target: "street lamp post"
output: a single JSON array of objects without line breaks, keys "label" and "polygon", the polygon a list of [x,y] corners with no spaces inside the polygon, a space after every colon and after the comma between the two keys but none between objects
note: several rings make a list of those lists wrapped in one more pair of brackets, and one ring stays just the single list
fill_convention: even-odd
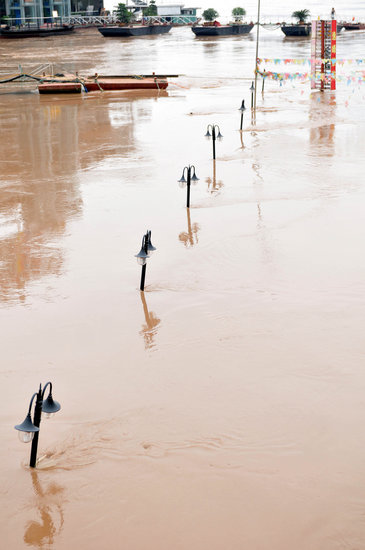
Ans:
[{"label": "street lamp post", "polygon": [[243,126],[243,116],[245,109],[246,111],[245,104],[245,100],[242,100],[242,103],[240,109],[239,107],[239,111],[241,111],[241,116],[240,129],[242,132]]},{"label": "street lamp post", "polygon": [[215,144],[216,139],[220,139],[219,140],[223,139],[223,135],[221,134],[219,126],[216,124],[209,124],[207,127],[207,131],[205,135],[209,140],[211,136],[212,137],[213,145],[213,157],[214,161],[216,159]]},{"label": "street lamp post", "polygon": [[[186,205],[188,209],[190,206],[190,193],[191,181],[195,182],[199,180],[199,179],[196,175],[196,170],[194,165],[190,165],[184,167],[181,178],[178,181],[181,187],[185,187],[186,184],[187,188],[187,201]],[[185,177],[185,170],[186,172],[186,180]]]},{"label": "street lamp post", "polygon": [[[31,399],[26,419],[20,424],[13,427],[19,431],[19,439],[23,442],[27,443],[32,441],[30,460],[30,467],[35,468],[36,464],[40,425],[42,413],[43,411],[48,417],[59,411],[61,407],[59,403],[53,400],[52,393],[52,382],[47,382],[42,390],[41,383],[38,392],[34,393]],[[49,393],[47,399],[44,399],[45,391],[49,385]],[[33,422],[31,416],[31,410],[35,399]]]},{"label": "street lamp post", "polygon": [[151,231],[147,230],[146,234],[143,236],[141,249],[139,253],[135,255],[137,261],[142,267],[141,273],[140,290],[144,292],[145,280],[147,260],[156,249],[152,244],[151,239]]},{"label": "street lamp post", "polygon": [[253,80],[250,88],[251,94],[251,109],[253,109],[254,105],[254,98],[255,86]]}]

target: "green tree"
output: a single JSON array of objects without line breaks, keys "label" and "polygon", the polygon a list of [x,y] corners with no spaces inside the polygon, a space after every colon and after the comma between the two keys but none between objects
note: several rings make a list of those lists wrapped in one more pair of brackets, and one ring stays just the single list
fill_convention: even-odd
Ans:
[{"label": "green tree", "polygon": [[241,21],[244,16],[246,15],[246,11],[244,8],[240,7],[233,8],[232,15],[236,21]]},{"label": "green tree", "polygon": [[120,22],[124,24],[128,24],[130,21],[132,17],[132,13],[129,11],[124,3],[119,3],[116,8],[116,14],[119,21]]},{"label": "green tree", "polygon": [[307,9],[301,9],[303,10],[298,10],[293,12],[292,15],[293,18],[297,19],[299,23],[305,23],[310,16],[310,11]]},{"label": "green tree", "polygon": [[204,11],[202,15],[205,20],[208,21],[214,21],[219,15],[219,14],[215,9],[211,8],[209,8]]},{"label": "green tree", "polygon": [[147,17],[156,16],[157,16],[157,8],[155,0],[150,0],[149,6],[148,7],[143,9],[143,15]]}]

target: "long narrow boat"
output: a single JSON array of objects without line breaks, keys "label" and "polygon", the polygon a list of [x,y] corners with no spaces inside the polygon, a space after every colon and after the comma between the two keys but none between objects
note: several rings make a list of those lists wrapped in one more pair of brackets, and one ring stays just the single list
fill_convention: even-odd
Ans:
[{"label": "long narrow boat", "polygon": [[282,32],[287,36],[292,37],[306,37],[311,35],[311,24],[309,23],[307,24],[288,24],[290,25],[283,24],[281,27]]},{"label": "long narrow boat", "polygon": [[[304,24],[285,24],[281,25],[281,29],[284,34],[289,37],[307,37],[311,36],[311,23],[306,23]],[[337,23],[337,33],[341,32],[344,25],[341,23]]]},{"label": "long narrow boat", "polygon": [[65,24],[61,26],[48,26],[34,27],[30,26],[24,27],[5,27],[0,29],[0,36],[4,38],[28,38],[49,36],[56,35],[62,35],[70,33],[74,31],[74,26],[72,25]]},{"label": "long narrow boat", "polygon": [[345,22],[341,24],[346,31],[365,30],[365,23],[356,22],[358,23],[353,22],[347,23]]},{"label": "long narrow boat", "polygon": [[152,24],[150,25],[139,25],[117,26],[112,26],[98,27],[98,31],[105,37],[126,37],[139,36],[152,35],[163,34],[168,33],[171,29],[173,25],[163,24],[162,25],[156,24]]},{"label": "long narrow boat", "polygon": [[[163,75],[155,75],[135,76],[131,75],[121,76],[104,76],[96,75],[83,78],[73,75],[67,75],[63,77],[43,78],[38,85],[39,94],[79,93],[84,92],[103,91],[126,90],[165,90],[168,85],[167,77]],[[179,75],[168,75],[175,77]]]},{"label": "long narrow boat", "polygon": [[253,23],[248,24],[238,23],[234,23],[227,25],[195,25],[191,27],[192,32],[198,37],[211,36],[222,36],[235,35],[248,34],[252,29],[254,25]]}]

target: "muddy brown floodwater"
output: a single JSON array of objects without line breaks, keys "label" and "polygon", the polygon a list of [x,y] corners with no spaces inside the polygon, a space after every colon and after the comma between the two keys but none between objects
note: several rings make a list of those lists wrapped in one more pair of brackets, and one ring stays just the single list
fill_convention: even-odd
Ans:
[{"label": "muddy brown floodwater", "polygon": [[[264,98],[259,93],[256,125],[251,125],[249,108],[244,115],[244,133],[239,133],[241,99],[249,106],[255,44],[254,37],[198,40],[189,29],[179,28],[164,36],[129,40],[104,39],[94,28],[76,32],[74,37],[0,41],[1,74],[52,63],[55,70],[108,73],[179,73],[164,93],[93,93],[76,96],[39,96],[34,88],[4,87],[0,89],[1,170],[0,178],[1,476],[1,547],[8,550],[38,549],[219,550],[359,550],[365,547],[365,388],[363,320],[365,312],[364,203],[365,84],[340,82],[335,93],[310,92],[309,82],[266,83]],[[32,393],[45,381],[53,381],[54,397],[63,407],[53,420],[42,419],[37,470],[28,469],[30,447],[20,443],[13,426],[24,419]],[[261,57],[309,58],[309,40],[285,40],[280,32],[262,32]],[[145,230],[150,228],[156,251],[148,263],[145,294],[139,292],[140,269],[135,260]],[[352,33],[338,38],[339,58],[362,58],[365,35]],[[185,209],[186,191],[176,183],[187,164],[194,164],[199,180],[192,188],[190,212]],[[212,144],[203,138],[209,123],[218,123],[225,139],[217,144],[217,162],[212,163]],[[345,76],[361,70],[346,63],[339,70]]]}]

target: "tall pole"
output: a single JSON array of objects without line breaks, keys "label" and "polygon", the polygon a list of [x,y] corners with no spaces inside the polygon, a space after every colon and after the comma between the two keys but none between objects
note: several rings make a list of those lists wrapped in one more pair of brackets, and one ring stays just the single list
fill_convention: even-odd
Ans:
[{"label": "tall pole", "polygon": [[[36,400],[33,423],[35,426],[39,428],[41,419],[42,407],[42,401],[43,403],[42,394],[42,389],[40,385]],[[30,467],[35,468],[36,466],[37,452],[39,435],[39,431],[34,433],[32,443],[30,461]]]},{"label": "tall pole", "polygon": [[216,138],[215,127],[213,124],[212,133],[213,150],[213,160],[217,159],[216,158],[215,142]]},{"label": "tall pole", "polygon": [[255,69],[255,80],[254,101],[254,108],[256,111],[256,96],[257,90],[258,62],[259,40],[260,19],[260,4],[261,0],[258,0],[258,6],[257,27],[257,31],[256,48]]},{"label": "tall pole", "polygon": [[[145,281],[146,271],[147,259],[145,259],[145,263],[142,265],[141,276],[140,287],[140,291],[144,291]],[[143,247],[144,251],[146,254],[146,256],[148,252],[148,248],[147,233],[143,238]]]},{"label": "tall pole", "polygon": [[140,290],[143,291],[144,291],[145,280],[146,268],[146,262],[142,267],[141,275]]},{"label": "tall pole", "polygon": [[189,166],[187,170],[187,208],[191,207],[190,206],[190,195],[191,177],[191,167]]}]

